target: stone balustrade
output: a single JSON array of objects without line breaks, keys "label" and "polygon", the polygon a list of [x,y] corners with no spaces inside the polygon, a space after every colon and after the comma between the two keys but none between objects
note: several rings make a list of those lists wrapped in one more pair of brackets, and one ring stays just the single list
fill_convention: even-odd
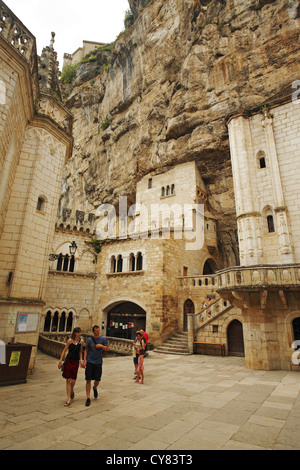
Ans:
[{"label": "stone balustrade", "polygon": [[224,299],[219,298],[213,302],[205,308],[198,312],[193,315],[193,328],[194,332],[196,332],[205,324],[220,314],[230,307],[230,303],[227,301],[222,300]]},{"label": "stone balustrade", "polygon": [[248,288],[253,289],[260,287],[261,288],[285,288],[300,287],[300,264],[294,264],[292,265],[282,265],[278,266],[272,265],[262,265],[247,267],[235,267],[222,270],[217,273],[217,289],[220,293],[223,290],[235,290]]},{"label": "stone balustrade", "polygon": [[38,71],[37,60],[36,39],[32,34],[6,5],[0,0],[0,36],[20,54],[27,62],[30,68],[31,76],[36,77],[33,81],[34,95],[36,99],[38,95]]},{"label": "stone balustrade", "polygon": [[[43,333],[39,335],[39,341],[38,346],[41,351],[51,356],[59,358],[64,347],[70,337],[71,334],[63,333]],[[128,356],[132,354],[132,340],[128,340],[120,338],[106,337],[108,343],[109,349],[109,353]],[[85,334],[81,334],[85,344],[90,335]]]},{"label": "stone balustrade", "polygon": [[206,289],[213,288],[217,287],[216,275],[198,275],[194,276],[183,276],[179,278],[179,282],[180,286],[184,288],[187,287],[194,287]]}]

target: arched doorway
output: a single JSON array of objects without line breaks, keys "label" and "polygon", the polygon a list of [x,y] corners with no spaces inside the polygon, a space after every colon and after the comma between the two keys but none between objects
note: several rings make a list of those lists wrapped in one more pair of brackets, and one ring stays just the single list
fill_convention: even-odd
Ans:
[{"label": "arched doorway", "polygon": [[136,335],[136,331],[142,328],[146,331],[146,311],[136,304],[132,302],[120,302],[108,311],[107,316],[107,336],[112,337],[128,339],[134,339]]},{"label": "arched doorway", "polygon": [[241,356],[241,357],[245,355],[244,350],[244,349],[243,326],[241,322],[237,320],[233,320],[229,325],[227,330],[228,350],[228,354],[232,356]]},{"label": "arched doorway", "polygon": [[293,328],[294,340],[295,341],[299,341],[300,339],[300,317],[298,317],[294,319],[292,323]]},{"label": "arched doorway", "polygon": [[214,260],[212,258],[208,258],[210,259],[207,259],[203,267],[203,275],[210,275],[215,274],[218,269],[216,264]]},{"label": "arched doorway", "polygon": [[188,331],[188,314],[194,314],[195,312],[194,303],[192,302],[193,301],[189,299],[185,301],[184,308],[184,316],[183,327],[183,331]]}]

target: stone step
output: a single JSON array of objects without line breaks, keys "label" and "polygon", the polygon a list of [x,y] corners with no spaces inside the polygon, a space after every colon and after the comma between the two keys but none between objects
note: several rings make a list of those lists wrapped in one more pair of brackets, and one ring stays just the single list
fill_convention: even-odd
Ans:
[{"label": "stone step", "polygon": [[178,332],[180,333],[176,333],[163,344],[155,349],[155,352],[159,353],[170,354],[188,355],[190,354],[188,348],[188,337],[186,332]]}]

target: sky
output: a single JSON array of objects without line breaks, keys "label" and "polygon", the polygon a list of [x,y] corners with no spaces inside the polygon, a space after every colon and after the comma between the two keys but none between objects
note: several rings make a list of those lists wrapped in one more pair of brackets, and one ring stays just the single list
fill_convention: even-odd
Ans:
[{"label": "sky", "polygon": [[113,42],[119,34],[124,28],[124,21],[125,13],[129,8],[128,0],[26,0],[4,0],[4,2],[35,37],[37,44],[37,52],[40,56],[43,47],[50,45],[52,31],[56,33],[55,39],[54,48],[58,54],[60,69],[62,68],[64,53],[74,53],[82,44],[83,40],[107,43]]}]

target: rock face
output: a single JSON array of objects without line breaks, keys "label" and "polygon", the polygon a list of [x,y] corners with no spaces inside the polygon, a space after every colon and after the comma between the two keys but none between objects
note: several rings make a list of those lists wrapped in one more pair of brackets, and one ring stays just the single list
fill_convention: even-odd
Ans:
[{"label": "rock face", "polygon": [[74,116],[74,145],[73,156],[66,165],[61,198],[61,208],[66,207],[91,213],[104,202],[117,204],[119,195],[126,195],[134,202],[136,183],[150,171],[159,172],[179,163],[195,160],[206,187],[211,211],[218,220],[218,232],[224,255],[229,249],[238,257],[237,249],[235,208],[226,116],[239,110],[257,109],[287,88],[300,77],[299,48],[299,9],[297,0],[165,0],[129,1],[135,21],[129,30],[119,36],[107,60],[110,64],[109,70],[98,67],[89,81],[78,80],[66,102]]}]

